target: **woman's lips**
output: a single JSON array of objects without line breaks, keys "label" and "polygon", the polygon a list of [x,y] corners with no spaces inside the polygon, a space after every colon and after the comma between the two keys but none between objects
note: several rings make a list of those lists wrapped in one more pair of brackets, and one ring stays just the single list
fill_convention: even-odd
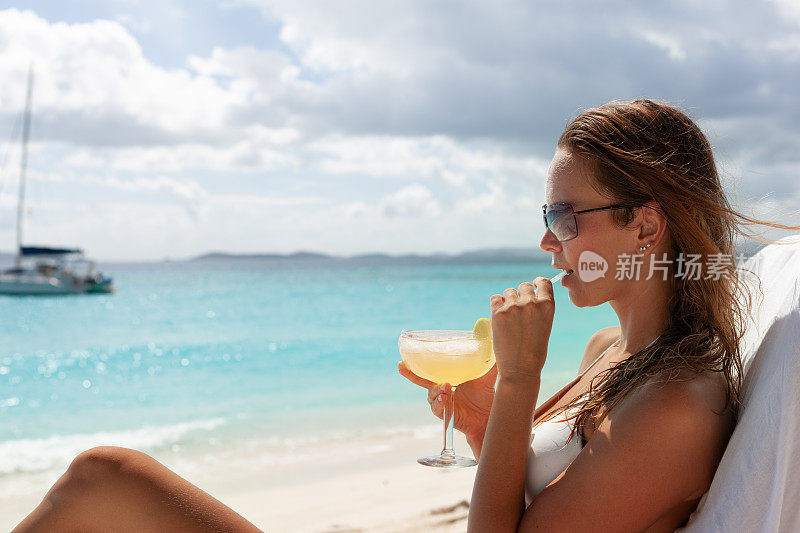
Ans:
[{"label": "woman's lips", "polygon": [[564,281],[564,280],[571,276],[574,272],[573,270],[565,267],[559,267],[553,264],[552,266],[557,269],[562,271],[566,274],[561,278],[562,285]]}]

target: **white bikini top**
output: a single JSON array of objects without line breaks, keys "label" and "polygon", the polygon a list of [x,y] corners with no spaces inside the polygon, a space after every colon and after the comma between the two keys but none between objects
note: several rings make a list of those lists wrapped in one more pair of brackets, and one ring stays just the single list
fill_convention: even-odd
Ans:
[{"label": "white bikini top", "polygon": [[[525,487],[526,506],[548,485],[561,474],[578,455],[582,448],[581,437],[575,438],[566,443],[573,429],[572,421],[562,420],[572,412],[568,410],[547,421],[543,422],[534,427],[527,460]],[[563,396],[587,372],[614,346],[620,342],[620,338],[603,351],[587,368],[540,407],[542,414],[550,410]],[[653,345],[657,339],[648,345],[645,349]]]}]

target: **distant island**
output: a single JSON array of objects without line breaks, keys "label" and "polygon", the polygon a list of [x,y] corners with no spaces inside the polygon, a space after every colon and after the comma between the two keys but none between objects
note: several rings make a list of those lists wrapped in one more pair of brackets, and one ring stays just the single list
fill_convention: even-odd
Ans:
[{"label": "distant island", "polygon": [[[220,252],[212,252],[189,259],[190,262],[240,261],[261,262],[265,263],[324,264],[382,265],[477,264],[551,262],[553,255],[538,248],[507,248],[488,248],[454,254],[439,253],[426,255],[420,254],[409,254],[395,255],[380,253],[340,256],[304,251],[287,254],[266,253],[260,254],[240,254]],[[737,254],[751,256],[765,245],[751,240],[740,244],[737,248]]]},{"label": "distant island", "polygon": [[483,249],[455,254],[444,254],[440,253],[427,255],[415,254],[393,255],[380,253],[364,254],[349,256],[338,256],[306,251],[300,251],[289,254],[276,254],[272,253],[254,254],[239,254],[220,252],[213,252],[192,258],[191,262],[240,261],[267,262],[342,263],[366,265],[403,264],[430,264],[434,263],[451,264],[502,263],[520,263],[550,261],[550,254],[539,249],[529,248],[495,248],[493,249]]}]

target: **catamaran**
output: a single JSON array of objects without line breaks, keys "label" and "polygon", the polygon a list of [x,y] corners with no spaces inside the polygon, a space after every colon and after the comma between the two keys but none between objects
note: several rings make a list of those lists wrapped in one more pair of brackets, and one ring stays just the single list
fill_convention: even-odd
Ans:
[{"label": "catamaran", "polygon": [[94,262],[84,257],[81,249],[32,246],[22,246],[25,191],[25,176],[27,161],[27,146],[30,126],[33,71],[31,67],[28,77],[25,114],[23,124],[23,136],[17,217],[16,253],[14,266],[0,273],[0,294],[9,295],[49,295],[103,293],[113,292],[112,279],[94,270]]}]

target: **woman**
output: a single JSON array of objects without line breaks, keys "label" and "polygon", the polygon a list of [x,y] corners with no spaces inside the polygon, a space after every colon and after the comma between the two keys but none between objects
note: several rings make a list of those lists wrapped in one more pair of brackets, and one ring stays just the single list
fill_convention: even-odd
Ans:
[{"label": "woman", "polygon": [[[552,286],[544,277],[491,298],[496,369],[479,379],[457,387],[455,425],[466,434],[479,463],[470,510],[469,531],[672,531],[684,522],[708,487],[734,423],[739,382],[739,343],[746,306],[732,264],[723,269],[724,278],[692,280],[675,277],[671,264],[668,278],[605,277],[585,282],[579,277],[582,252],[590,252],[609,261],[609,273],[625,253],[676,259],[680,253],[731,254],[736,222],[761,223],[731,210],[721,188],[707,140],[690,119],[673,108],[647,100],[610,104],[580,115],[564,131],[547,177],[545,219],[548,226],[540,246],[553,254],[554,266],[575,272],[563,279],[573,303],[580,307],[610,302],[619,316],[620,326],[598,331],[588,342],[578,378],[534,413],[554,312]],[[103,446],[80,453],[38,506],[13,532],[42,531],[208,531],[247,532],[259,530],[236,513],[140,451]],[[443,388],[414,376],[400,364],[401,374],[428,389],[433,411],[441,418]]]},{"label": "woman", "polygon": [[[740,225],[760,224],[789,230],[793,227],[759,221],[732,211],[721,187],[709,143],[696,125],[684,114],[670,106],[647,100],[611,103],[579,115],[562,133],[546,180],[545,232],[540,246],[552,254],[553,267],[574,271],[562,281],[574,306],[585,307],[609,302],[619,318],[619,326],[602,329],[590,337],[579,370],[579,377],[535,411],[554,312],[553,289],[548,279],[540,278],[490,298],[498,379],[494,372],[457,388],[454,425],[464,432],[479,462],[469,514],[469,531],[672,531],[684,524],[709,486],[735,424],[741,369],[739,347],[750,299],[746,284],[736,274],[733,242]],[[427,389],[433,412],[440,417],[447,388],[418,378],[400,363],[401,374]],[[608,274],[598,278],[578,275],[585,260],[608,261]],[[696,270],[698,254],[711,272]],[[648,278],[650,263],[659,268]]]}]

